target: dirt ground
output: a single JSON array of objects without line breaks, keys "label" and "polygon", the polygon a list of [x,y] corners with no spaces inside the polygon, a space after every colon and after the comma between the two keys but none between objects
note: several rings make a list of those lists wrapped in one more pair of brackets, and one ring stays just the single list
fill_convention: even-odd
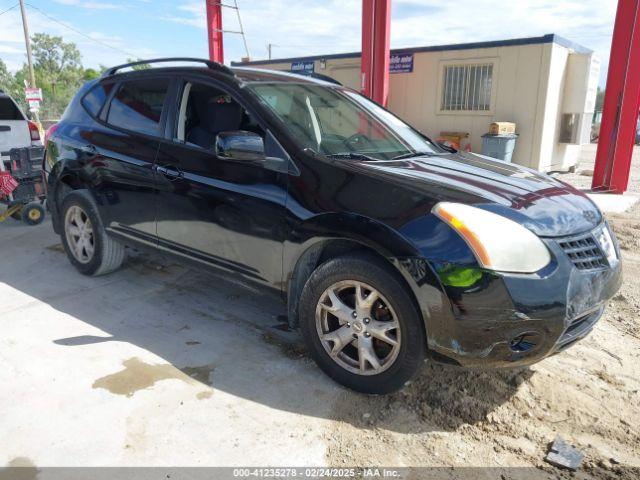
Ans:
[{"label": "dirt ground", "polygon": [[[346,392],[335,408],[336,425],[326,431],[328,463],[335,465],[372,464],[412,466],[535,467],[538,472],[558,475],[560,471],[543,461],[549,445],[558,434],[586,453],[581,469],[571,478],[637,478],[638,470],[631,472],[625,466],[640,466],[640,313],[640,203],[636,205],[630,212],[608,216],[621,245],[624,274],[623,286],[590,336],[564,352],[525,369],[496,371],[461,371],[454,368],[427,364],[417,379],[401,393],[385,397],[358,397]],[[558,177],[581,188],[587,188],[591,181],[589,174],[595,150],[588,148],[575,174],[563,174]],[[630,190],[638,192],[640,188],[640,150],[636,149]],[[361,421],[355,425],[340,419],[355,418],[359,414]]]}]

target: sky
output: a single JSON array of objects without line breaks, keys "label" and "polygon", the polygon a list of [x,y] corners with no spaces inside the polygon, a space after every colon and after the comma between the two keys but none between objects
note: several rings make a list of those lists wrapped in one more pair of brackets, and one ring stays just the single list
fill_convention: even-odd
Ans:
[{"label": "sky", "polygon": [[[601,85],[605,82],[616,4],[615,0],[456,0],[392,0],[391,47],[396,48],[507,39],[555,33],[596,51],[602,62]],[[85,68],[123,63],[128,58],[144,58],[174,56],[206,57],[208,53],[206,39],[205,0],[88,0],[26,0],[31,33],[41,32],[63,36],[65,40],[75,42],[81,51]],[[267,44],[273,44],[273,58],[359,51],[361,38],[361,0],[237,0],[251,59],[267,58]],[[26,60],[19,8],[4,12],[17,4],[17,0],[0,0],[0,57],[11,70],[17,70]],[[226,64],[246,55],[242,39],[239,34],[227,33],[224,38]],[[225,30],[240,30],[235,9],[224,7],[223,20]],[[233,5],[235,0],[223,0],[224,4]]]}]

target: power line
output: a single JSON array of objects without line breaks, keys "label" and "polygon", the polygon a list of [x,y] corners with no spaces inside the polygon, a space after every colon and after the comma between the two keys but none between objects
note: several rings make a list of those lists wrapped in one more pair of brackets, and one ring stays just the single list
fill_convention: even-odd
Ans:
[{"label": "power line", "polygon": [[7,9],[0,12],[0,15],[2,15],[18,7],[19,3],[17,3],[12,6],[12,7],[7,8]]},{"label": "power line", "polygon": [[137,55],[114,46],[95,38],[88,35],[72,27],[65,23],[60,21],[53,17],[49,15],[40,9],[31,4],[27,3],[26,5],[31,8],[35,10],[40,14],[52,21],[70,30],[83,37],[96,43],[124,54],[130,57],[137,58]]}]

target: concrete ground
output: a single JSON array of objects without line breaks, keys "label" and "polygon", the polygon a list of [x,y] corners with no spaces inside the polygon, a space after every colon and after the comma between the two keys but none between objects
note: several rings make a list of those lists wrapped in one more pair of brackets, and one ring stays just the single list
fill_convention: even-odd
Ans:
[{"label": "concrete ground", "polygon": [[[586,190],[591,188],[592,180],[597,148],[597,143],[582,146],[578,163],[576,166],[576,172],[572,174],[560,174],[559,178],[570,183],[578,188]],[[632,193],[640,193],[640,146],[635,146],[633,150],[632,162],[628,187],[628,192]]]},{"label": "concrete ground", "polygon": [[69,263],[49,222],[33,228],[11,220],[0,224],[1,263],[0,270],[0,386],[0,465],[76,466],[123,465],[324,465],[326,449],[321,437],[330,416],[332,403],[344,390],[332,383],[307,359],[267,341],[263,332],[276,323],[282,307],[272,300],[208,276],[142,256],[130,259],[125,269],[101,278],[87,278],[77,273]]},{"label": "concrete ground", "polygon": [[[604,213],[623,213],[631,208],[640,201],[640,146],[636,146],[633,151],[632,162],[628,187],[628,191],[622,195],[616,195],[602,192],[586,193],[598,206]],[[571,173],[555,174],[560,178],[585,191],[590,190],[593,177],[593,171],[595,163],[597,144],[590,144],[583,146],[575,173]]]}]

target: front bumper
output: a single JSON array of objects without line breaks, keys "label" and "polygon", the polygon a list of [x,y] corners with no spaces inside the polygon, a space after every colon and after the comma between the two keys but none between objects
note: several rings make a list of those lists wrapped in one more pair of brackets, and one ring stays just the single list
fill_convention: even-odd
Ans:
[{"label": "front bumper", "polygon": [[464,366],[511,367],[527,365],[564,350],[589,334],[602,315],[607,302],[619,290],[622,280],[621,262],[600,269],[578,270],[555,240],[545,240],[555,260],[544,271],[534,275],[502,274],[484,271],[476,282],[468,287],[443,286],[443,305],[436,315],[431,315],[426,324],[429,350],[436,361]]}]

